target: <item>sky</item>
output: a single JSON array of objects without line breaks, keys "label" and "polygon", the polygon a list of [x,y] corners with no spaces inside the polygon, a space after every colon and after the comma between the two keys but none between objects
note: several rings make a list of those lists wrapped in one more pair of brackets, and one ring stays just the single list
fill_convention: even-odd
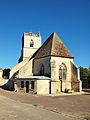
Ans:
[{"label": "sky", "polygon": [[90,0],[0,0],[0,65],[3,69],[7,68],[11,68],[18,63],[18,60],[21,54],[21,41],[23,33],[24,32],[32,32],[36,34],[37,34],[39,31],[42,37],[42,44],[49,37],[52,32],[56,32],[60,38],[67,47],[74,57],[74,61],[76,65],[84,67],[89,67],[90,65]]}]

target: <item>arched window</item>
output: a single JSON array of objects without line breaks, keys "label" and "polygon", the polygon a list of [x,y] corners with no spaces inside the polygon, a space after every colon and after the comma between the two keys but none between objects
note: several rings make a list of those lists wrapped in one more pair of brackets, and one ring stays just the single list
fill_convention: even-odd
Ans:
[{"label": "arched window", "polygon": [[44,75],[44,65],[42,63],[40,71],[40,75]]},{"label": "arched window", "polygon": [[30,45],[30,47],[34,47],[34,42],[31,38]]},{"label": "arched window", "polygon": [[59,79],[66,80],[67,74],[67,69],[65,64],[63,62],[59,67]]}]

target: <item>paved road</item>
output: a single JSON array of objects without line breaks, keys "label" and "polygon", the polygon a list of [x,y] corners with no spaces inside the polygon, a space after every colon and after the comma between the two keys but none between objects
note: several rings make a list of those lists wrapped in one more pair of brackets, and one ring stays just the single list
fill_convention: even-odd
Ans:
[{"label": "paved road", "polygon": [[35,95],[23,94],[11,92],[0,90],[0,120],[90,120],[90,94],[84,95],[66,96],[52,96],[54,97],[48,96],[43,96]]},{"label": "paved road", "polygon": [[15,101],[2,96],[0,96],[0,120],[74,120],[74,118],[72,118],[69,116],[68,116],[61,114],[48,110],[44,109],[41,107],[39,107],[28,104],[17,102]]}]

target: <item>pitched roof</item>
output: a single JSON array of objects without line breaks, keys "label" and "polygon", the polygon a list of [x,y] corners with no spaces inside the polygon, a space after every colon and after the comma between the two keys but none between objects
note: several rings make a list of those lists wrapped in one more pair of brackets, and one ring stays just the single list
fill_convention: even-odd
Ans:
[{"label": "pitched roof", "polygon": [[33,56],[35,58],[40,58],[50,56],[62,57],[69,58],[73,58],[73,57],[69,51],[63,43],[55,32],[53,32],[44,43],[35,53]]}]

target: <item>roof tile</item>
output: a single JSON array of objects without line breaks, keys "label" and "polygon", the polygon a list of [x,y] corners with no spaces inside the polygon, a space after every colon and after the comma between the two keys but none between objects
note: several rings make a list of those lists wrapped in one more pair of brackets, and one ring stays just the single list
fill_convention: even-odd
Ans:
[{"label": "roof tile", "polygon": [[37,50],[33,56],[35,58],[40,58],[49,56],[64,57],[69,58],[73,58],[73,57],[69,51],[61,40],[55,32],[51,34],[41,47]]}]

